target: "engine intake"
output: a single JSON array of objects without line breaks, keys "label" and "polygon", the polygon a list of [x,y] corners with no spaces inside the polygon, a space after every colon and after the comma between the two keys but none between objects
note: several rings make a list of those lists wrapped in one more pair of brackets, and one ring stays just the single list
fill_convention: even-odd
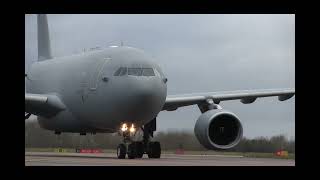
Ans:
[{"label": "engine intake", "polygon": [[219,150],[224,150],[229,149],[235,146],[239,143],[241,139],[243,134],[243,130],[242,125],[238,117],[234,114],[228,111],[217,109],[207,111],[200,116],[197,121],[194,130],[194,132],[198,140],[202,145],[208,149]]}]

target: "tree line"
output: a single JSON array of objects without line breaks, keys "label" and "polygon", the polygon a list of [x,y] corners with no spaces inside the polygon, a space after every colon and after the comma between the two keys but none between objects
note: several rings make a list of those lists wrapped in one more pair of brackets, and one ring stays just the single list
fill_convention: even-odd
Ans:
[{"label": "tree line", "polygon": [[[112,149],[116,149],[119,143],[121,143],[122,137],[116,134],[112,134],[98,133],[94,135],[88,134],[85,136],[80,136],[79,133],[63,133],[60,135],[55,135],[53,131],[50,131],[40,128],[37,123],[25,123],[25,148],[56,148],[60,147],[67,148],[91,148]],[[289,139],[283,135],[278,135],[270,138],[264,137],[259,137],[251,139],[244,137],[237,146],[227,151],[238,152],[275,152],[281,149],[293,154],[295,151],[295,139]],[[169,132],[159,132],[155,134],[154,140],[160,141],[162,150],[174,150],[179,149],[200,151],[204,151],[206,150],[198,141],[192,132],[184,131],[173,131]]]}]

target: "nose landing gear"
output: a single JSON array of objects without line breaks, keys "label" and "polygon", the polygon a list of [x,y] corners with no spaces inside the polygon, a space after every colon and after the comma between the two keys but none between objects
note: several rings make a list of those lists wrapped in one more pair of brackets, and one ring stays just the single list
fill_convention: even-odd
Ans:
[{"label": "nose landing gear", "polygon": [[[127,153],[129,159],[140,158],[142,158],[144,154],[147,154],[149,158],[160,158],[161,154],[161,146],[159,142],[155,141],[151,142],[151,137],[153,137],[153,133],[156,129],[156,119],[153,119],[152,121],[145,125],[141,128],[143,132],[143,140],[141,141],[133,141],[131,137],[132,137],[132,133],[128,133],[127,131],[122,131],[122,135],[124,138],[124,143],[120,144],[119,145],[117,149],[117,157],[120,159],[124,159]],[[123,125],[121,129],[126,130]]]}]

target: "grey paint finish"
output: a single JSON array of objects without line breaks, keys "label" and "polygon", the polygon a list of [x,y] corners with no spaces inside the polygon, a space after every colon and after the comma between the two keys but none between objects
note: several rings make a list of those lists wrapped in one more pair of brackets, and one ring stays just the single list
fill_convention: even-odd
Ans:
[{"label": "grey paint finish", "polygon": [[[89,130],[91,127],[93,131],[97,130],[114,131],[123,121],[133,122],[139,125],[144,124],[156,117],[164,104],[166,96],[166,85],[163,81],[164,76],[160,68],[152,62],[151,58],[142,51],[131,47],[114,47],[74,56],[52,59],[48,61],[35,62],[31,67],[27,82],[27,92],[35,94],[56,94],[69,109],[62,113],[66,113],[81,124],[87,124]],[[137,67],[154,68],[157,76],[113,76],[114,72],[120,67]],[[62,127],[57,129],[55,122],[63,123],[65,117],[61,115],[54,120],[43,118],[39,119],[43,127],[52,130],[67,131]],[[108,81],[104,82],[102,77],[107,77]],[[70,131],[81,131],[81,129],[76,129]]]},{"label": "grey paint finish", "polygon": [[38,24],[37,28],[38,26],[38,61],[42,61],[45,60],[50,59],[52,58],[51,51],[49,34],[49,30],[48,26],[47,17],[46,15],[37,15]]},{"label": "grey paint finish", "polygon": [[66,108],[66,106],[61,102],[60,98],[55,95],[47,95],[41,94],[43,95],[35,94],[26,94],[25,97],[25,102],[26,106],[25,107],[25,111],[31,113],[35,115],[42,116],[49,118],[54,116],[61,111],[65,110]]},{"label": "grey paint finish", "polygon": [[[214,149],[212,150],[223,149],[229,149],[237,145],[240,141],[243,135],[243,128],[241,124],[240,119],[233,113],[225,110],[217,109],[213,109],[215,110],[211,110],[207,111],[200,116],[197,121],[195,125],[194,132],[197,138],[202,145],[208,149]],[[226,145],[221,145],[217,144],[214,142],[209,138],[210,134],[209,129],[211,122],[220,115],[226,116],[231,116],[233,120],[237,125],[239,129],[238,130],[236,137],[230,144]]]}]

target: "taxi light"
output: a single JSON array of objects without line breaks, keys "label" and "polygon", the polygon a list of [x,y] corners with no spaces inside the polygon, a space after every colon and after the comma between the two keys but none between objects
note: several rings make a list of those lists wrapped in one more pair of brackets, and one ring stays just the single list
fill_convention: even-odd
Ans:
[{"label": "taxi light", "polygon": [[131,134],[132,133],[135,132],[136,129],[135,128],[133,123],[130,129]]},{"label": "taxi light", "polygon": [[128,130],[128,128],[126,124],[127,123],[124,123],[121,128],[121,132],[122,131],[124,132]]}]

